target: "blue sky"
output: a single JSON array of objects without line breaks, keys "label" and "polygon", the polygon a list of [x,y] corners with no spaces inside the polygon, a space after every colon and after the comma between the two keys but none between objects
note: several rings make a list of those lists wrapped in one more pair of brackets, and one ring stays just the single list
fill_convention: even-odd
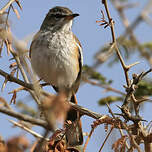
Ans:
[{"label": "blue sky", "polygon": [[[22,39],[38,31],[43,20],[49,9],[55,6],[64,6],[70,8],[74,13],[78,13],[81,15],[75,19],[73,27],[73,31],[79,39],[81,43],[83,48],[84,60],[84,64],[93,65],[94,61],[93,55],[105,44],[111,42],[111,34],[109,28],[105,29],[97,24],[96,21],[100,19],[100,9],[104,10],[100,0],[74,0],[66,0],[62,1],[58,0],[28,1],[20,1],[23,7],[23,11],[19,11],[21,18],[18,20],[12,11],[9,20],[10,18],[13,33],[18,39]],[[112,93],[104,93],[103,89],[86,84],[81,86],[79,90],[77,95],[79,104],[87,108],[102,114],[108,114],[108,110],[107,107],[98,107],[97,101],[101,98]],[[112,68],[106,67],[108,65],[104,64],[97,70],[108,78],[114,80],[114,82],[112,86],[123,91],[124,91],[123,86],[125,83],[125,78],[120,64],[115,64]],[[87,148],[87,152],[98,151],[101,145],[106,134],[103,126],[97,128],[89,143]],[[23,131],[17,128],[13,129],[6,119],[11,118],[6,116],[1,115],[0,120],[1,127],[0,128],[0,135],[6,138],[19,133]],[[148,26],[143,22],[135,31],[139,41],[144,42],[151,40],[152,31],[150,26]],[[133,54],[130,60],[124,61],[128,64],[138,61],[141,63],[130,70],[130,75],[134,72],[138,73],[149,68],[147,62],[140,58],[138,53]],[[109,7],[112,17],[115,21],[115,30],[117,38],[124,30],[124,29],[118,15],[110,3]],[[139,4],[139,8],[135,10],[133,8],[126,12],[129,20],[133,21],[143,7],[147,0],[140,2]],[[3,56],[0,60],[0,69],[7,70],[5,71],[10,72],[8,67],[11,62],[7,59],[11,58],[6,55],[6,51],[3,50],[2,56]],[[10,101],[11,97],[8,93],[9,91],[18,86],[13,83],[8,83],[4,91],[5,92],[0,92],[0,96],[4,97],[8,101]],[[93,120],[87,116],[82,119],[83,123],[83,127],[85,132],[90,131],[90,126]],[[111,143],[114,141],[112,140],[117,138],[119,134],[115,132],[113,132],[110,139],[108,141],[103,150],[111,152]],[[23,93],[19,93],[17,100],[25,100],[29,105],[33,104],[27,93],[25,97]],[[142,113],[146,119],[150,120],[151,116],[147,111],[151,111],[148,103],[145,107],[142,112]],[[117,111],[116,104],[112,104],[112,110]],[[0,86],[4,80],[0,75]],[[0,8],[8,1],[5,0],[4,4],[0,2]],[[30,135],[27,136],[34,142],[34,138]],[[138,0],[134,0],[134,2],[138,2]],[[117,103],[117,105],[121,105],[121,103]],[[39,129],[35,129],[41,133]],[[16,107],[13,104],[12,107]]]}]

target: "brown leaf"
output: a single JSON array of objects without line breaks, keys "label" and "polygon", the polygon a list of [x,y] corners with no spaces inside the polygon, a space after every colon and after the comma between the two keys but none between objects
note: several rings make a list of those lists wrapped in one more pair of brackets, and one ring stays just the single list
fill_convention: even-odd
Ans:
[{"label": "brown leaf", "polygon": [[9,68],[11,69],[17,66],[17,63],[16,62],[12,62],[14,63],[10,64]]},{"label": "brown leaf", "polygon": [[38,145],[38,141],[34,142],[30,149],[30,152],[34,152],[34,148],[35,150],[37,143]]},{"label": "brown leaf", "polygon": [[19,13],[17,9],[13,9],[13,10],[16,15],[19,20],[20,18],[20,17]]},{"label": "brown leaf", "polygon": [[108,131],[108,124],[104,124],[105,133],[106,132]]},{"label": "brown leaf", "polygon": [[115,152],[118,152],[123,150],[124,152],[125,150],[127,137],[129,136],[125,135],[123,136],[117,140],[115,142],[112,146],[112,150],[113,148]]},{"label": "brown leaf", "polygon": [[15,136],[17,137],[13,137],[7,141],[8,152],[24,152],[29,146],[29,141],[23,136]]},{"label": "brown leaf", "polygon": [[60,93],[59,95],[58,93],[58,97],[57,95],[53,102],[54,112],[57,119],[57,120],[63,122],[61,121],[65,121],[67,113],[70,107],[67,101],[66,102],[66,97],[64,93]]},{"label": "brown leaf", "polygon": [[3,97],[0,97],[0,104],[1,102],[0,107],[3,107],[5,105],[6,101]]},{"label": "brown leaf", "polygon": [[7,38],[7,31],[5,29],[1,28],[0,29],[0,39],[2,40],[6,40]]},{"label": "brown leaf", "polygon": [[15,68],[11,71],[10,75],[13,76],[14,76],[15,72],[16,74],[17,68]]},{"label": "brown leaf", "polygon": [[66,148],[65,142],[62,140],[56,144],[54,152],[65,152]]},{"label": "brown leaf", "polygon": [[[43,143],[41,151],[44,152],[49,152],[48,142],[47,141],[43,141],[45,142]],[[37,147],[39,143],[39,141],[36,141],[33,145],[30,151],[31,152],[39,152],[37,150],[38,148]]]},{"label": "brown leaf", "polygon": [[42,105],[44,112],[44,114],[46,118],[50,125],[51,126],[55,126],[57,121],[60,122],[58,121],[62,122],[65,120],[67,112],[69,109],[70,108],[68,102],[66,101],[66,97],[64,93],[61,93],[56,96],[48,96],[43,100]]},{"label": "brown leaf", "polygon": [[57,141],[58,141],[62,140],[63,136],[65,133],[66,132],[62,129],[57,129],[59,130],[56,130],[53,134],[50,139],[49,143],[51,146],[53,142],[53,144]]},{"label": "brown leaf", "polygon": [[10,106],[4,98],[0,97],[0,101],[2,104],[0,106],[4,106],[9,109],[11,109]]},{"label": "brown leaf", "polygon": [[7,152],[7,147],[4,140],[3,140],[1,136],[0,137],[0,152]]}]

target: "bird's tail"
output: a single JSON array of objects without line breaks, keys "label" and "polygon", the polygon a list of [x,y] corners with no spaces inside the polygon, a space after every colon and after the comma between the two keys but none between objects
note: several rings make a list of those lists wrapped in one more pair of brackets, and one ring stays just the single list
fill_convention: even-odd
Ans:
[{"label": "bird's tail", "polygon": [[[77,110],[71,109],[70,109],[67,114],[67,118],[66,121],[67,119],[66,136],[67,144],[70,146],[75,146],[83,144],[83,135],[81,122],[79,112],[75,111]],[[77,101],[75,95],[72,96],[70,101],[76,104],[77,104]]]}]

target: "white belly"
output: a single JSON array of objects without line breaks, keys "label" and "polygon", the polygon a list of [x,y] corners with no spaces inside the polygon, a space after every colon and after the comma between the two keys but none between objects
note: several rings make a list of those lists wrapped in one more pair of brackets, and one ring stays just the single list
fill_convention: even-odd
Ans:
[{"label": "white belly", "polygon": [[32,48],[31,56],[31,60],[32,66],[34,70],[40,78],[47,82],[60,88],[64,88],[66,87],[70,88],[72,86],[76,79],[78,74],[77,67],[77,59],[75,59],[71,57],[74,52],[70,50],[73,48],[65,47],[60,46],[58,47],[62,49],[57,49],[59,48],[55,46],[55,48],[51,50],[50,48],[46,47],[43,46],[43,51],[40,46],[39,48],[37,45],[36,49],[33,49],[35,43]]}]

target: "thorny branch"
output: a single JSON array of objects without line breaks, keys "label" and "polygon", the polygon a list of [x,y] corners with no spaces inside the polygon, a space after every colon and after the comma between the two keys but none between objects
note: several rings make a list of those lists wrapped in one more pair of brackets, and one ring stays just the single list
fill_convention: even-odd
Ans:
[{"label": "thorny branch", "polygon": [[[9,123],[10,121],[13,125],[14,123],[14,126],[17,126],[26,131],[33,135],[35,137],[41,139],[42,138],[43,139],[44,137],[32,130],[20,123],[16,122],[13,120],[9,120]],[[49,140],[50,139],[46,138],[43,140],[49,141]]]},{"label": "thorny branch", "polygon": [[[107,2],[107,0],[101,0],[104,5],[108,19],[108,23],[106,20],[106,27],[110,26],[112,38],[112,42],[111,46],[115,48],[116,52],[124,71],[127,85],[126,90],[127,94],[125,94],[116,89],[105,86],[101,86],[102,87],[108,90],[121,94],[125,96],[126,95],[123,106],[121,108],[123,114],[121,115],[123,116],[125,120],[130,120],[134,123],[131,125],[127,125],[127,123],[114,116],[113,112],[111,110],[110,113],[111,113],[113,117],[112,118],[106,115],[102,115],[89,110],[81,106],[71,103],[69,103],[72,108],[80,112],[81,116],[86,115],[95,119],[94,126],[91,131],[87,141],[84,147],[84,151],[91,136],[93,132],[96,127],[97,126],[104,123],[104,124],[108,124],[115,128],[124,129],[126,130],[130,138],[130,142],[132,146],[138,150],[138,152],[142,152],[138,144],[137,139],[140,135],[144,141],[145,145],[145,150],[146,152],[151,151],[150,144],[152,141],[151,136],[152,135],[147,132],[143,126],[142,126],[140,121],[143,120],[139,117],[133,117],[129,111],[125,112],[126,104],[127,106],[130,98],[133,100],[135,106],[134,107],[136,114],[137,115],[138,115],[140,102],[134,97],[134,93],[136,89],[135,85],[136,86],[142,78],[150,72],[152,71],[151,69],[146,72],[144,72],[139,75],[133,75],[133,81],[129,80],[128,72],[130,68],[136,64],[136,63],[127,66],[124,61],[120,53],[115,36],[114,26],[114,22],[110,14]],[[22,65],[20,57],[12,50],[11,51],[11,52],[18,65],[23,77],[24,81],[20,80],[5,72],[1,70],[0,71],[0,75],[4,76],[6,81],[9,81],[14,82],[28,89],[28,90],[37,102],[39,105],[39,96],[37,91],[33,85],[28,82],[30,82]],[[1,112],[16,118],[22,120],[41,126],[47,129],[48,131],[48,122],[45,121],[40,119],[36,119],[32,117],[15,112],[13,110],[0,107],[0,112]],[[130,31],[131,27],[132,29],[136,27],[142,19],[147,19],[146,16],[147,15],[146,11],[140,15],[130,27],[128,23],[127,27],[128,26],[126,34],[131,33]],[[17,0],[11,0],[0,10],[0,14],[3,14],[8,7],[15,1],[17,2]],[[96,84],[92,82],[89,82],[95,85],[100,86],[99,84]],[[49,93],[44,92],[40,95],[48,94]],[[19,125],[20,124],[14,123],[17,125],[24,128],[25,129],[24,127]],[[134,136],[133,132],[137,132]],[[110,134],[112,130],[108,133]]]},{"label": "thorny branch", "polygon": [[128,73],[130,66],[126,66],[124,61],[120,53],[119,49],[117,45],[116,40],[114,29],[114,23],[113,19],[112,19],[108,8],[107,1],[108,0],[102,0],[102,2],[105,8],[107,16],[109,21],[109,25],[111,30],[112,38],[112,42],[111,46],[113,44],[115,47],[116,52],[119,59],[124,70],[126,81],[126,82],[129,87],[129,82],[130,84],[129,79]]},{"label": "thorny branch", "polygon": [[2,107],[0,107],[0,112],[6,114],[10,116],[18,119],[21,120],[32,123],[33,124],[44,127],[44,128],[48,128],[48,125],[46,121],[40,119],[36,119],[30,116],[19,113],[12,110],[7,109]]},{"label": "thorny branch", "polygon": [[0,14],[3,14],[7,8],[11,7],[9,6],[16,0],[11,0],[0,10]]},{"label": "thorny branch", "polygon": [[16,78],[13,76],[0,69],[0,76],[1,74],[4,78],[5,77],[6,80],[12,82],[14,82],[28,89],[29,89],[33,90],[33,85],[25,82],[17,78]]},{"label": "thorny branch", "polygon": [[[144,72],[139,75],[133,75],[133,79],[132,81],[129,79],[128,72],[131,67],[137,64],[137,63],[132,64],[127,66],[124,61],[120,53],[115,36],[114,27],[114,22],[111,17],[108,7],[107,2],[107,0],[102,0],[102,2],[105,8],[107,16],[109,22],[108,24],[106,20],[105,23],[107,23],[109,27],[110,26],[112,38],[112,44],[115,45],[115,49],[118,57],[123,68],[125,75],[127,86],[124,87],[126,87],[126,91],[127,93],[123,104],[121,108],[122,112],[122,115],[126,121],[130,120],[133,121],[133,122],[136,127],[136,132],[139,132],[137,131],[139,128],[139,122],[142,120],[139,115],[139,104],[142,102],[137,101],[135,98],[134,94],[137,87],[136,86],[142,78],[150,72],[152,71],[151,69],[146,72]],[[134,108],[136,116],[132,116],[132,115],[129,111],[128,107],[127,106],[129,103],[129,99],[132,99],[134,106]],[[139,152],[141,151],[139,146],[134,138],[130,132],[129,130],[128,133],[130,135],[131,141],[132,146],[138,150]],[[140,132],[143,134],[145,134],[145,130],[140,128]],[[150,146],[146,146],[147,145],[145,141],[145,149],[148,147],[149,148],[148,151],[152,151],[150,149]],[[140,18],[136,18],[139,20],[141,19],[141,16],[138,17]],[[128,130],[128,127],[125,127],[126,130]],[[133,24],[133,28],[135,26],[137,26]],[[122,17],[124,17],[123,15],[122,13]],[[127,24],[128,27],[128,23],[124,23]],[[130,29],[134,29],[132,28],[130,27]],[[115,2],[114,2],[112,3],[117,3]],[[100,21],[103,22],[103,21],[104,20]],[[102,24],[100,25],[105,25],[103,24]],[[131,31],[130,33],[132,34]],[[137,23],[138,25],[138,22]]]},{"label": "thorny branch", "polygon": [[[145,53],[147,51],[142,47],[141,47],[140,43],[137,39],[134,34],[134,30],[138,25],[144,21],[151,25],[152,25],[152,20],[148,17],[148,13],[149,15],[151,10],[152,4],[152,2],[150,1],[148,1],[144,8],[141,12],[134,20],[130,25],[129,21],[125,15],[124,11],[125,11],[126,7],[127,8],[129,7],[121,6],[123,5],[118,2],[120,1],[111,0],[111,1],[113,5],[116,9],[119,15],[121,20],[122,20],[122,24],[123,23],[126,30],[125,31],[122,35],[123,39],[121,43],[122,43],[124,39],[125,41],[125,36],[126,38],[129,34],[131,40],[135,42],[137,46],[137,48],[141,51],[139,51],[143,57],[144,56],[149,62],[151,66],[151,57]],[[135,4],[129,4],[132,5],[134,8],[135,6]]]}]

